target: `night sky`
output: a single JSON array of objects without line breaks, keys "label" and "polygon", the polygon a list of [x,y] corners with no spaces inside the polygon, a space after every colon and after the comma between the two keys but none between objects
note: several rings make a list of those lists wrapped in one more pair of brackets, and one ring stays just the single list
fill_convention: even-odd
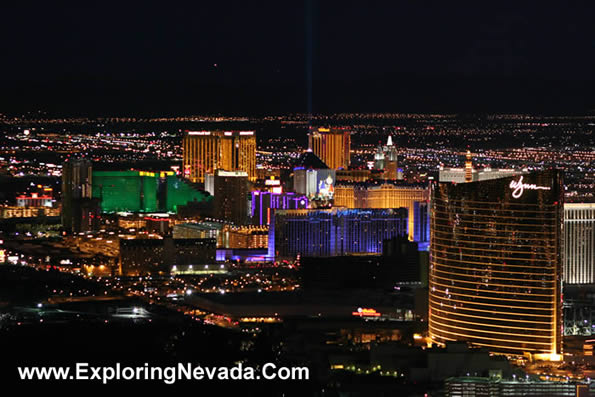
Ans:
[{"label": "night sky", "polygon": [[595,7],[572,5],[545,6],[538,2],[515,2],[439,3],[399,1],[317,2],[313,0],[264,2],[195,1],[185,6],[168,2],[93,2],[79,2],[61,6],[48,2],[18,2],[2,6],[0,29],[0,112],[43,110],[65,115],[76,114],[274,114],[284,112],[498,112],[580,113],[595,110]]}]

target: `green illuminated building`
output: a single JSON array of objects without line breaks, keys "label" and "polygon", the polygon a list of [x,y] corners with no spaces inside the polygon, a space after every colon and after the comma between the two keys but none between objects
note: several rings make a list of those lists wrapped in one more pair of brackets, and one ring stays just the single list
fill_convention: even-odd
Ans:
[{"label": "green illuminated building", "polygon": [[206,203],[213,199],[209,194],[198,189],[188,182],[180,178],[171,171],[150,172],[144,171],[92,171],[92,197],[101,199],[101,209],[105,212],[116,212],[120,211],[133,212],[177,212],[178,206],[193,202]]}]

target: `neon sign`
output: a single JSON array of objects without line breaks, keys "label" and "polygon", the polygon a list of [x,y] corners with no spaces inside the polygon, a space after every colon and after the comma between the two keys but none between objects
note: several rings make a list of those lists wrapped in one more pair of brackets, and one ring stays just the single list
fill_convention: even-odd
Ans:
[{"label": "neon sign", "polygon": [[518,181],[511,181],[509,187],[513,190],[512,197],[516,199],[521,197],[525,189],[532,190],[551,190],[551,187],[539,186],[532,184],[523,183],[523,176],[520,176]]},{"label": "neon sign", "polygon": [[366,317],[379,317],[381,314],[374,309],[368,308],[358,308],[358,310],[353,312],[352,313],[353,316]]}]

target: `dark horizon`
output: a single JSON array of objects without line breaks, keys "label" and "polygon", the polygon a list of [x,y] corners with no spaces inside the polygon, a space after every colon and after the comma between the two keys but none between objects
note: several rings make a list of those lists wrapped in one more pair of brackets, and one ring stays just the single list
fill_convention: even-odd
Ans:
[{"label": "dark horizon", "polygon": [[62,8],[49,4],[16,4],[4,7],[5,22],[1,25],[3,62],[0,66],[0,113],[17,113],[40,110],[60,115],[262,114],[367,112],[518,113],[574,114],[593,112],[595,106],[594,7],[588,5],[559,7],[497,2],[497,6],[394,4],[305,1],[293,4],[228,2],[165,8],[147,4],[97,5],[78,4]]}]

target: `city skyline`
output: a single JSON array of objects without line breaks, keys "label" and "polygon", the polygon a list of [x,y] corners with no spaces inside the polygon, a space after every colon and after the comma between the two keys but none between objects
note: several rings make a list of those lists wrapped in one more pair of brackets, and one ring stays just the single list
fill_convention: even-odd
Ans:
[{"label": "city skyline", "polygon": [[[102,333],[133,325],[143,338],[162,328],[177,343],[161,342],[143,352],[150,357],[197,359],[185,343],[200,347],[209,361],[221,353],[227,366],[240,360],[250,368],[264,364],[261,357],[272,349],[281,352],[269,360],[277,365],[299,364],[324,374],[308,383],[296,383],[296,393],[315,394],[323,389],[350,390],[332,383],[343,378],[407,394],[409,388],[433,394],[444,388],[489,387],[567,390],[593,387],[584,377],[591,362],[587,350],[594,326],[590,294],[593,270],[595,166],[592,117],[510,115],[469,118],[464,116],[405,114],[338,114],[330,116],[289,115],[263,118],[208,117],[156,118],[3,118],[0,122],[6,133],[0,138],[0,180],[5,188],[0,194],[0,283],[17,276],[15,284],[29,291],[31,279],[43,280],[45,291],[20,295],[6,286],[8,308],[0,319],[7,342],[14,341],[21,332],[42,332],[51,327],[96,327]],[[63,342],[66,364],[90,353]],[[223,353],[203,335],[227,340],[233,347]],[[25,352],[33,360],[51,347],[41,344]],[[75,290],[55,285],[48,278],[68,277]],[[306,337],[319,356],[303,353],[302,339]],[[446,365],[462,355],[474,358],[457,366]],[[124,339],[117,349],[124,353],[136,337]]]}]

